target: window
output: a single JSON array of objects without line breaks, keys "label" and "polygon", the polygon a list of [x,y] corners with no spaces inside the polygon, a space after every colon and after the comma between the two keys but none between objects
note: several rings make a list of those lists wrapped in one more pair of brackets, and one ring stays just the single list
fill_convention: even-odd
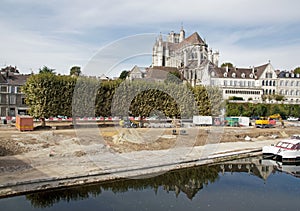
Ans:
[{"label": "window", "polygon": [[264,86],[264,79],[262,82],[262,86]]},{"label": "window", "polygon": [[272,78],[272,73],[268,72],[267,74],[266,72],[266,78]]},{"label": "window", "polygon": [[285,86],[288,86],[288,81],[286,81],[285,84]]},{"label": "window", "polygon": [[1,86],[1,92],[7,92],[7,86]]},{"label": "window", "polygon": [[9,87],[10,89],[10,93],[15,93],[15,86],[11,86]]},{"label": "window", "polygon": [[224,80],[223,85],[226,86],[227,86],[227,82],[228,81]]},{"label": "window", "polygon": [[227,73],[225,71],[224,76],[225,77],[227,77]]},{"label": "window", "polygon": [[232,77],[235,78],[236,77],[236,73],[232,73]]},{"label": "window", "polygon": [[294,86],[294,81],[291,81],[291,85],[289,86]]},{"label": "window", "polygon": [[253,78],[253,74],[252,73],[248,76],[251,78]]},{"label": "window", "polygon": [[211,72],[211,76],[214,77],[215,76],[215,72]]},{"label": "window", "polygon": [[13,105],[16,104],[16,96],[14,95],[10,95],[10,102],[9,103]]},{"label": "window", "polygon": [[241,76],[243,78],[245,78],[245,73],[242,73]]},{"label": "window", "polygon": [[23,98],[25,97],[21,98],[21,104],[23,105],[27,104],[25,102],[25,98]]},{"label": "window", "polygon": [[277,85],[276,84],[275,80],[274,82],[273,80],[273,86]]},{"label": "window", "polygon": [[22,87],[18,86],[16,88],[16,93],[21,93],[21,88]]},{"label": "window", "polygon": [[280,81],[280,86],[283,86],[284,84],[284,82],[282,81]]}]

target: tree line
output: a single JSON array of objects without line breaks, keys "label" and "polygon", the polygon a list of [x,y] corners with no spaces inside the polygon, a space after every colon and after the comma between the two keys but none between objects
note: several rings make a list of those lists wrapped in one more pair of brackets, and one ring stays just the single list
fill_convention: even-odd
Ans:
[{"label": "tree line", "polygon": [[280,114],[282,118],[286,118],[290,116],[296,117],[300,117],[300,105],[280,104],[268,104],[260,103],[262,104],[244,103],[231,103],[227,102],[226,105],[226,115],[229,116],[241,116],[254,117],[265,116],[263,117],[269,116],[273,114]]},{"label": "tree line", "polygon": [[25,95],[25,101],[29,108],[29,114],[36,118],[43,120],[46,118],[60,116],[76,117],[117,116],[121,117],[130,115],[144,117],[150,116],[156,111],[162,113],[165,117],[190,118],[194,115],[218,115],[224,106],[222,103],[222,95],[221,91],[214,87],[208,87],[200,86],[192,87],[187,84],[177,82],[179,81],[166,80],[161,82],[147,81],[129,81],[120,79],[116,80],[102,81],[95,77],[83,77],[78,74],[68,75],[57,75],[50,71],[43,71],[38,74],[31,75],[21,89]]}]

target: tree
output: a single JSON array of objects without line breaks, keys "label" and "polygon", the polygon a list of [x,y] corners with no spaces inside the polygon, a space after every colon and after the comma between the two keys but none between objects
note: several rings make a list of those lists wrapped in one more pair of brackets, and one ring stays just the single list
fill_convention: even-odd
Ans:
[{"label": "tree", "polygon": [[46,66],[43,66],[43,67],[39,69],[39,73],[42,73],[40,74],[44,73],[48,73],[55,74],[55,69],[52,69]]},{"label": "tree", "polygon": [[296,74],[300,74],[300,67],[296,67],[294,70],[295,75]]},{"label": "tree", "polygon": [[224,62],[226,63],[222,63],[221,67],[233,67],[233,64],[229,62]]},{"label": "tree", "polygon": [[42,127],[45,127],[45,118],[53,117],[60,115],[67,116],[71,116],[72,112],[72,99],[74,88],[77,80],[68,76],[58,76],[52,73],[46,72],[41,74],[31,75],[27,80],[25,84],[22,88],[22,91],[25,95],[25,101],[29,108],[29,113],[35,118],[40,118],[42,122]]},{"label": "tree", "polygon": [[129,76],[129,71],[125,70],[123,70],[120,75],[119,78],[120,79],[124,80],[128,77],[126,76]]},{"label": "tree", "polygon": [[72,66],[74,67],[71,67],[70,71],[70,75],[73,76],[73,75],[76,76],[80,76],[81,74],[81,67],[77,66]]}]

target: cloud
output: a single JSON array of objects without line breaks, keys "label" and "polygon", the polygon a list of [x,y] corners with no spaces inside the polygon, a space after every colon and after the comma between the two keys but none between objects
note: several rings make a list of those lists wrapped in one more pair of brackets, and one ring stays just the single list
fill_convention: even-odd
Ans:
[{"label": "cloud", "polygon": [[48,66],[57,70],[56,72],[67,74],[69,73],[70,65],[78,64],[83,65],[87,62],[90,55],[94,49],[86,47],[89,45],[84,46],[79,43],[73,42],[66,40],[43,36],[32,32],[13,28],[2,23],[0,23],[0,27],[5,29],[6,33],[0,33],[1,46],[0,61],[1,66],[6,65],[16,65],[20,69],[22,73],[29,73],[32,71],[37,72],[40,67],[44,65]]},{"label": "cloud", "polygon": [[[5,63],[19,66],[22,72],[31,69],[35,70],[44,65],[57,69],[57,72],[67,73],[70,66],[75,65],[85,66],[101,46],[124,37],[141,33],[167,33],[172,30],[178,30],[182,21],[188,35],[196,31],[205,38],[212,48],[220,50],[221,60],[229,60],[236,64],[246,65],[256,65],[264,61],[271,60],[275,68],[282,68],[287,69],[297,66],[300,44],[299,36],[300,30],[299,24],[300,18],[299,8],[300,2],[296,0],[276,1],[266,0],[262,1],[230,0],[224,1],[220,0],[204,1],[191,0],[187,1],[155,0],[149,2],[133,0],[124,1],[118,0],[106,0],[100,1],[92,0],[80,1],[54,0],[50,1],[30,0],[26,1],[20,0],[3,0],[1,4],[0,19],[0,26],[3,32],[0,34],[1,48],[6,50],[0,52],[0,65]],[[152,52],[152,47],[148,50]],[[151,65],[150,61],[146,65]]]}]

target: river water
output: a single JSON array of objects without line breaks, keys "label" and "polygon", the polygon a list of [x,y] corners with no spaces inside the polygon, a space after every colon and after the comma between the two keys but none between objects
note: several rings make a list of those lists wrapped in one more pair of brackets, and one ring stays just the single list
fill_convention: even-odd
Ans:
[{"label": "river water", "polygon": [[263,160],[259,157],[252,157],[239,160],[228,161],[224,163],[178,170],[165,173],[161,175],[149,177],[145,179],[127,180],[96,184],[51,191],[28,194],[26,195],[0,199],[0,210],[73,210],[131,210],[214,210],[241,210],[245,211],[262,210],[300,210],[300,166],[293,165],[285,166],[280,163],[267,160]]}]

